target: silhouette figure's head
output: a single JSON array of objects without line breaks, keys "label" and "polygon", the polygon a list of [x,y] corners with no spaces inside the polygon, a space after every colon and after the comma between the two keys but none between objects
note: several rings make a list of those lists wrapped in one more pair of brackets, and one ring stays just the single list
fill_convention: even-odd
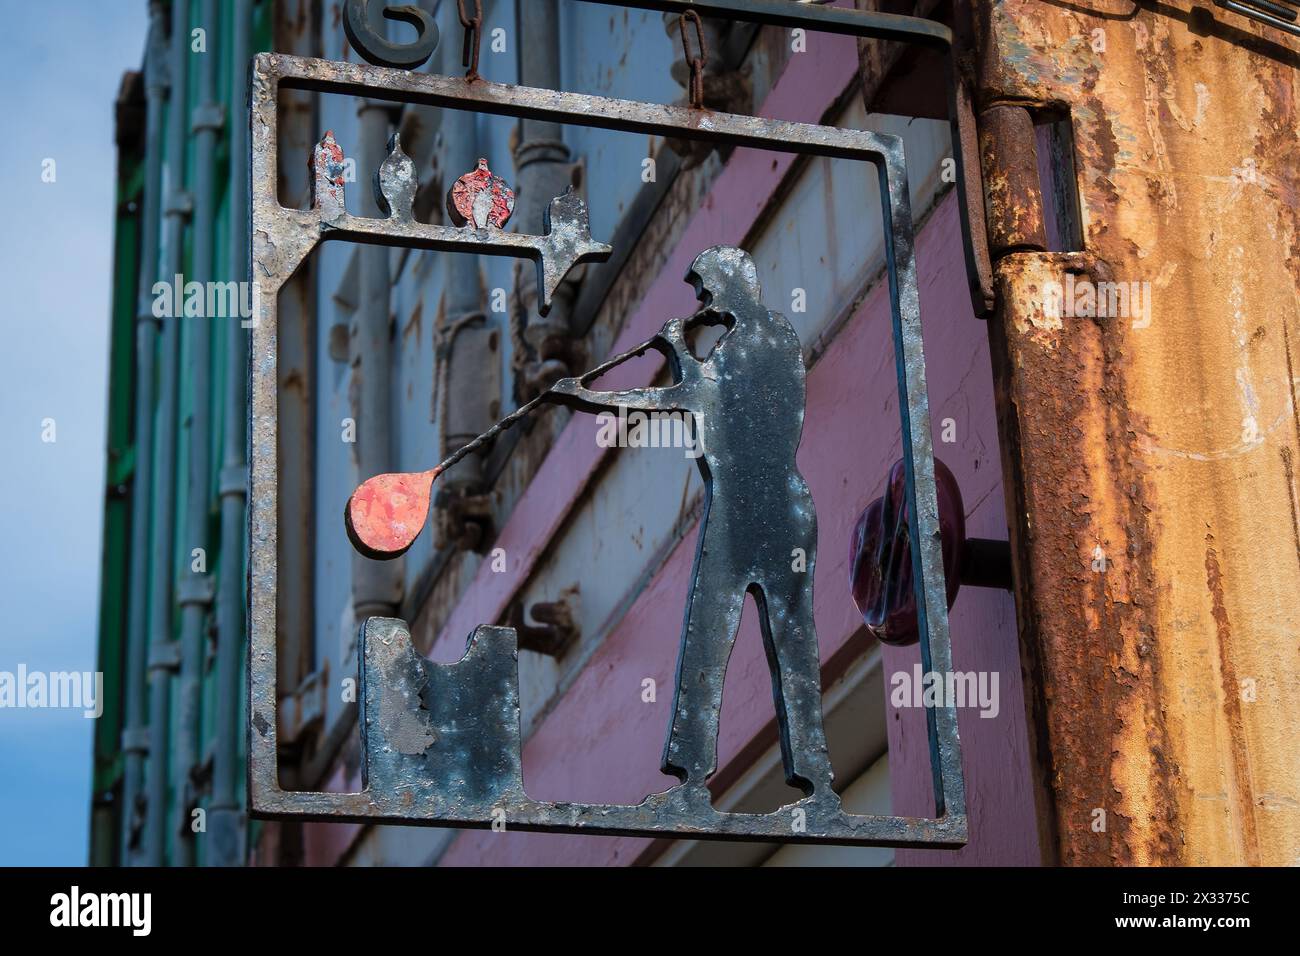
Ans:
[{"label": "silhouette figure's head", "polygon": [[715,246],[699,254],[692,264],[684,279],[695,288],[697,296],[704,307],[729,312],[731,306],[746,303],[754,304],[760,301],[761,289],[755,264],[749,254],[738,248],[726,246]]}]

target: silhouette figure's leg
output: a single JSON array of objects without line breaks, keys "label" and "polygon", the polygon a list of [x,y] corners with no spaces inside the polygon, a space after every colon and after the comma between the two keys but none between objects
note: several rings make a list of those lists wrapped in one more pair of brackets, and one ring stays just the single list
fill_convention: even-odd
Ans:
[{"label": "silhouette figure's leg", "polygon": [[818,644],[812,614],[811,594],[803,587],[803,575],[795,575],[796,579],[783,593],[754,588],[773,686],[783,760],[787,782],[809,795],[815,791],[829,794],[833,777],[824,733]]},{"label": "silhouette figure's leg", "polygon": [[[688,601],[681,645],[678,656],[675,694],[669,732],[662,763],[662,770],[695,788],[703,788],[707,777],[716,769],[719,720],[724,674],[739,624],[744,600],[743,584],[709,579],[707,549],[702,548],[697,554],[693,589]],[[707,540],[707,524],[700,540]]]}]

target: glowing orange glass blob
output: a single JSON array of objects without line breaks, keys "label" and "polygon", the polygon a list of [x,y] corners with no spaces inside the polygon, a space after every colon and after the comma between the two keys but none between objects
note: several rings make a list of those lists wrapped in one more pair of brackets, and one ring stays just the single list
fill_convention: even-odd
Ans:
[{"label": "glowing orange glass blob", "polygon": [[374,476],[358,486],[349,499],[345,509],[345,526],[354,548],[367,557],[380,560],[394,559],[409,549],[424,527],[430,507],[432,485],[443,469],[437,467],[421,473],[390,473]]}]

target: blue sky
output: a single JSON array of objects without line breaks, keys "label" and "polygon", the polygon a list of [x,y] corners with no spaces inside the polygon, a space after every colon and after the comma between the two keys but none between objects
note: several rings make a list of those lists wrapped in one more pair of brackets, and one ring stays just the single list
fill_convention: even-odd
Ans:
[{"label": "blue sky", "polygon": [[[123,70],[140,67],[146,32],[147,0],[60,0],[58,4],[6,2],[0,85],[6,100],[4,169],[6,228],[0,231],[0,269],[4,289],[0,304],[0,392],[3,396],[0,430],[3,546],[0,550],[0,670],[94,670],[100,559],[115,166],[113,104]],[[0,864],[85,864],[87,855],[92,722],[76,711],[4,709],[0,709]],[[56,182],[42,183],[43,160],[54,159]],[[55,442],[42,442],[42,420],[55,420]]]}]

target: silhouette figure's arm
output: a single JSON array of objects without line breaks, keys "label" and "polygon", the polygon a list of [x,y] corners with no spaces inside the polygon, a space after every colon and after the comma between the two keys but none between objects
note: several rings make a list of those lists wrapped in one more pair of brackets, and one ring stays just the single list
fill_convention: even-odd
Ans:
[{"label": "silhouette figure's arm", "polygon": [[[659,387],[647,386],[624,390],[606,391],[588,389],[583,383],[590,377],[590,373],[581,377],[560,379],[551,389],[557,403],[591,412],[609,409],[625,408],[647,411],[689,411],[691,383],[684,379],[672,385]],[[682,374],[681,360],[682,353],[689,351],[683,333],[683,320],[675,319],[668,322],[653,341],[652,347],[668,358],[675,374]]]},{"label": "silhouette figure's arm", "polygon": [[552,388],[557,403],[591,412],[609,409],[625,408],[647,411],[668,411],[689,410],[688,403],[689,387],[684,382],[662,387],[644,387],[615,391],[602,391],[588,389],[579,384],[579,379],[568,378],[559,380]]}]

